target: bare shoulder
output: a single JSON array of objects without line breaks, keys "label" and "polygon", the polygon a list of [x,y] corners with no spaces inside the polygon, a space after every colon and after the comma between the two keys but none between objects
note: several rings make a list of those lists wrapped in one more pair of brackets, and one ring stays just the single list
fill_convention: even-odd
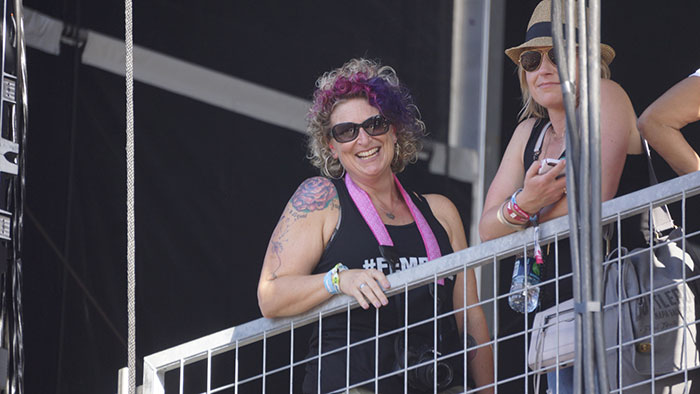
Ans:
[{"label": "bare shoulder", "polygon": [[425,194],[424,197],[427,201],[431,209],[436,216],[440,214],[445,214],[449,215],[458,213],[457,208],[451,200],[445,196],[440,194]]},{"label": "bare shoulder", "polygon": [[622,87],[614,81],[603,79],[600,85],[600,104],[601,126],[601,134],[613,133],[627,137],[632,136],[637,138],[636,123],[637,121],[636,114],[628,95]]},{"label": "bare shoulder", "polygon": [[467,243],[462,220],[459,212],[453,202],[448,198],[439,194],[426,194],[424,196],[428,203],[433,213],[447,233],[452,247],[455,251],[463,249],[467,247]]},{"label": "bare shoulder", "polygon": [[530,134],[535,124],[538,119],[533,117],[526,119],[519,123],[516,127],[514,131],[512,139],[522,143],[526,143],[530,136]]},{"label": "bare shoulder", "polygon": [[539,119],[532,117],[521,121],[516,127],[503,155],[497,172],[489,187],[485,202],[484,211],[486,211],[496,204],[499,204],[517,188],[522,186],[526,170],[524,166],[524,153],[529,139],[534,126]]},{"label": "bare shoulder", "polygon": [[424,196],[430,207],[434,215],[447,231],[450,235],[454,229],[462,225],[460,214],[453,202],[448,198],[443,195],[437,194],[426,194]]},{"label": "bare shoulder", "polygon": [[[626,103],[630,102],[628,95],[621,85],[616,82],[609,79],[601,79],[600,88],[600,93],[601,101],[612,104],[619,103],[622,99],[622,103],[627,104]],[[601,110],[605,110],[605,106],[601,105]]]},{"label": "bare shoulder", "polygon": [[516,127],[506,149],[503,159],[511,160],[514,159],[521,159],[518,161],[522,162],[522,154],[529,139],[533,128],[538,119],[539,118],[528,118],[519,123]]}]

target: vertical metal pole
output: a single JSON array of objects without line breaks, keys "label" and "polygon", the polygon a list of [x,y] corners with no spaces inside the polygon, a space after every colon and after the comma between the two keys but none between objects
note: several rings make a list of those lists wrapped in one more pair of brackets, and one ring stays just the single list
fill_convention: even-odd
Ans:
[{"label": "vertical metal pole", "polygon": [[[494,375],[493,379],[494,385],[494,394],[498,394],[498,369],[499,361],[498,342],[499,340],[497,327],[499,327],[499,317],[497,305],[498,305],[498,292],[494,291],[493,294],[493,308],[494,312],[493,317],[493,325],[494,329],[493,336],[493,355]],[[497,269],[498,261],[494,254],[492,261],[493,271],[493,288],[498,289],[498,278],[499,278]]]},{"label": "vertical metal pole", "polygon": [[348,303],[346,310],[346,322],[347,320],[346,329],[346,372],[345,370],[346,376],[346,389],[350,384],[350,354],[351,338],[350,334],[351,316],[351,312],[350,303]]},{"label": "vertical metal pole", "polygon": [[293,320],[290,324],[290,367],[289,386],[289,390],[290,394],[294,393],[293,392],[294,370],[294,329],[295,331],[294,324]]},{"label": "vertical metal pole", "polygon": [[[579,225],[578,199],[584,194],[579,192],[579,180],[584,176],[579,172],[581,168],[579,130],[576,121],[576,98],[577,88],[575,84],[576,76],[575,62],[576,56],[576,43],[574,2],[570,0],[565,0],[566,15],[565,22],[567,39],[565,44],[562,23],[561,1],[553,0],[551,9],[552,31],[553,40],[566,113],[567,191],[567,202],[570,232],[572,279],[573,294],[575,302],[579,302],[581,298],[580,273],[580,250],[588,247],[580,240]],[[581,315],[575,314],[575,336],[574,391],[577,394],[581,393],[581,381],[582,347],[581,336],[583,324]]]},{"label": "vertical metal pole", "polygon": [[[14,210],[12,239],[12,261],[8,272],[11,277],[11,305],[12,315],[10,327],[12,337],[10,354],[12,373],[9,377],[11,382],[10,387],[14,394],[24,394],[24,358],[23,335],[22,282],[22,246],[25,191],[25,169],[27,138],[28,112],[28,90],[23,9],[22,0],[14,0],[14,8],[16,23],[16,74],[17,79],[16,90],[20,94],[14,98],[21,110],[19,116],[13,116],[18,131],[12,137],[14,142],[19,143],[18,172],[14,182]],[[5,70],[3,65],[3,79]]]},{"label": "vertical metal pole", "polygon": [[[589,105],[588,44],[587,21],[587,9],[585,1],[578,1],[579,72],[579,119],[581,126],[581,160],[580,167],[581,173],[579,198],[583,201],[591,197],[591,163],[590,140]],[[582,285],[581,298],[578,302],[583,306],[583,323],[584,381],[586,390],[590,390],[595,387],[593,329],[591,314],[588,308],[588,303],[591,299],[591,253],[592,239],[591,204],[581,203],[579,207],[582,221],[580,229],[581,249],[581,277]]]},{"label": "vertical metal pole", "polygon": [[235,349],[235,359],[234,380],[234,394],[238,394],[239,392],[239,367],[240,363],[239,356],[239,344],[238,340],[236,340]]},{"label": "vertical metal pole", "polygon": [[463,336],[462,340],[464,345],[464,349],[463,380],[463,387],[467,388],[467,382],[468,356],[467,358],[468,350],[468,341],[467,318],[467,290],[467,269],[465,264],[462,270],[463,277],[462,280],[462,301],[463,313],[462,318]]},{"label": "vertical metal pole", "polygon": [[[267,372],[266,367],[267,353],[266,348],[267,350],[267,331],[263,331],[262,354],[262,393],[265,393],[266,389],[266,382]],[[208,354],[208,363],[207,386],[207,394],[209,394],[210,388],[209,386],[210,382],[210,369],[211,367],[210,362],[211,356],[211,352],[209,349]]]},{"label": "vertical metal pole", "polygon": [[[655,349],[653,339],[655,335],[654,319],[656,306],[655,299],[655,286],[652,285],[648,292],[649,294],[644,296],[649,298],[649,322],[651,343],[652,349]],[[654,262],[654,256],[653,252],[656,241],[653,235],[654,229],[653,206],[651,200],[648,207],[649,213],[649,227],[650,231],[649,250],[649,261]],[[650,377],[651,383],[651,394],[656,394],[655,375],[655,352],[651,351],[651,373]],[[650,266],[649,273],[649,283],[654,284],[654,271]]]},{"label": "vertical metal pole", "polygon": [[[474,245],[479,242],[478,231],[478,223],[483,205],[484,191],[484,138],[486,118],[486,106],[488,75],[488,63],[490,11],[491,0],[470,1],[466,0],[454,0],[453,5],[450,103],[448,141],[446,148],[446,174],[451,173],[451,148],[462,148],[476,150],[478,159],[476,177],[470,180],[472,187],[472,195],[470,233],[469,245]],[[476,267],[477,288],[481,286],[481,269]],[[469,20],[478,20],[480,24],[472,27]]]},{"label": "vertical metal pole", "polygon": [[164,373],[159,371],[154,367],[148,364],[148,362],[144,361],[143,370],[143,394],[165,394]]},{"label": "vertical metal pole", "polygon": [[[432,283],[433,289],[433,349],[438,349],[438,324],[437,320],[438,312],[438,305],[437,303],[438,299],[437,276],[434,274]],[[437,362],[438,351],[433,351],[433,383],[434,393],[437,393],[437,375],[436,371],[438,371]]]},{"label": "vertical metal pole", "polygon": [[118,386],[117,393],[120,394],[128,394],[128,380],[129,374],[128,367],[125,367],[118,370]]},{"label": "vertical metal pole", "polygon": [[184,359],[180,359],[179,364],[179,389],[178,393],[180,394],[184,394],[184,385],[185,365],[185,361]]},{"label": "vertical metal pole", "polygon": [[321,376],[322,370],[321,372],[322,360],[322,340],[320,339],[322,335],[322,319],[323,317],[322,312],[319,312],[318,327],[318,352],[317,357],[318,355],[317,376],[317,392],[321,392]]},{"label": "vertical metal pole", "polygon": [[[207,389],[206,393],[211,394],[211,387],[212,365],[212,351],[210,348],[207,352],[207,380],[206,384]],[[265,393],[265,370],[264,368],[263,373],[263,393]],[[264,341],[263,347],[264,345],[264,353],[266,354],[265,350],[266,346],[265,341],[266,343],[266,335]],[[265,354],[262,358],[265,359]]]},{"label": "vertical metal pole", "polygon": [[380,321],[379,314],[379,308],[375,308],[375,321],[374,352],[374,381],[375,393],[379,392],[378,384],[379,368],[378,363],[379,365],[379,319]]},{"label": "vertical metal pole", "polygon": [[592,262],[591,266],[592,284],[592,301],[601,308],[591,313],[594,328],[595,362],[587,367],[597,372],[599,392],[604,393],[609,392],[608,385],[606,359],[605,333],[603,326],[603,277],[602,273],[603,253],[603,241],[601,224],[602,196],[602,188],[600,120],[600,0],[590,0],[589,4],[588,67],[589,85],[590,89],[589,98],[590,103],[589,110],[591,166],[591,239]]},{"label": "vertical metal pole", "polygon": [[[682,215],[681,218],[682,240],[683,266],[685,267],[687,263],[686,260],[686,237],[685,229],[687,229],[686,224],[686,192],[685,189],[682,193],[681,211]],[[688,320],[686,320],[687,306],[683,306],[683,338],[682,342],[685,347],[691,339],[689,331]],[[690,352],[684,352],[683,358],[681,361],[683,367],[684,379],[687,385],[688,379],[688,373]],[[688,286],[684,286],[682,296],[684,301],[684,305],[687,305],[689,295],[688,293],[689,289]],[[687,285],[687,270],[683,268],[682,282]],[[652,342],[652,349],[654,348],[654,344]],[[696,319],[698,317],[696,311]]]},{"label": "vertical metal pole", "polygon": [[408,345],[408,283],[405,283],[404,288],[404,321],[403,342],[404,340],[403,349],[404,349],[402,357],[403,357],[404,361],[403,360],[404,392],[407,393],[408,391]]}]

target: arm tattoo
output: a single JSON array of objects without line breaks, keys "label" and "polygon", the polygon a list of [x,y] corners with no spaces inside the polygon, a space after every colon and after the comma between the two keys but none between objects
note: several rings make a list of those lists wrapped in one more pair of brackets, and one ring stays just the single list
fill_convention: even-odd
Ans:
[{"label": "arm tattoo", "polygon": [[320,177],[314,177],[303,182],[289,201],[296,211],[306,213],[327,208],[330,203],[337,199],[337,192],[334,186],[328,179]]},{"label": "arm tattoo", "polygon": [[277,278],[276,272],[281,266],[282,261],[280,256],[283,250],[283,243],[287,240],[287,236],[289,229],[289,218],[283,213],[272,235],[268,249],[268,253],[274,254],[277,260],[277,266],[270,276],[269,280],[273,280]]},{"label": "arm tattoo", "polygon": [[328,179],[319,177],[314,177],[303,182],[296,191],[290,200],[289,205],[281,217],[271,237],[268,253],[274,254],[277,261],[277,266],[270,276],[269,280],[273,280],[277,278],[276,273],[282,265],[281,255],[283,251],[284,245],[288,240],[288,235],[291,223],[300,219],[306,218],[309,212],[319,211],[325,209],[330,206],[332,210],[340,208],[337,192],[334,186]]}]

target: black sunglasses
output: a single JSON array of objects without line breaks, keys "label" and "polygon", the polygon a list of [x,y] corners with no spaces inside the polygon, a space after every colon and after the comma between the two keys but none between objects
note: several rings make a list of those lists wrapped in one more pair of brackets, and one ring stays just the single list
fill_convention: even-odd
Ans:
[{"label": "black sunglasses", "polygon": [[376,115],[367,119],[360,124],[349,122],[340,123],[333,126],[330,131],[331,135],[337,142],[342,143],[350,142],[356,139],[359,134],[360,128],[364,129],[370,136],[377,136],[382,135],[388,132],[390,127],[390,123],[383,115]]},{"label": "black sunglasses", "polygon": [[543,57],[543,53],[546,53],[549,58],[550,62],[554,65],[556,65],[555,55],[554,53],[554,49],[553,47],[548,50],[531,50],[521,53],[520,58],[520,64],[525,71],[529,72],[533,72],[537,70],[540,66],[542,62]]}]

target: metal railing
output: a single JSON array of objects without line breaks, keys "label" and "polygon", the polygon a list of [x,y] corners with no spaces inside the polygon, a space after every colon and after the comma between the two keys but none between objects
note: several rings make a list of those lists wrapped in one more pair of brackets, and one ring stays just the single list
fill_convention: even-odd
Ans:
[{"label": "metal railing", "polygon": [[[334,297],[327,302],[304,314],[290,318],[278,319],[260,319],[221,331],[145,357],[144,362],[143,394],[154,394],[193,392],[215,393],[222,392],[279,392],[279,385],[283,384],[288,392],[296,392],[301,375],[306,364],[319,358],[318,353],[308,356],[300,355],[299,347],[308,350],[299,333],[306,325],[317,324],[321,333],[323,319],[334,314],[347,313],[358,306],[354,298],[342,295]],[[440,258],[422,265],[387,276],[392,286],[387,295],[405,294],[406,291],[476,267],[493,270],[494,289],[498,289],[498,270],[513,267],[499,267],[499,260],[516,255],[532,245],[533,229],[527,229]],[[602,206],[603,223],[619,223],[622,219],[648,211],[654,206],[681,201],[684,208],[686,198],[700,193],[700,172],[696,172],[605,202]],[[490,385],[496,393],[503,383],[524,381],[522,392],[534,392],[529,383],[540,371],[531,371],[527,366],[528,340],[524,341],[523,354],[516,349],[508,350],[512,357],[523,357],[523,370],[508,377],[498,370],[500,349],[513,337],[531,334],[530,324],[535,313],[526,314],[523,329],[515,334],[500,337],[498,328],[501,323],[497,312],[489,323],[493,327],[494,336],[491,341],[477,347],[492,346],[494,353],[494,384]],[[561,217],[540,225],[540,239],[543,244],[568,238],[569,228],[567,217]],[[496,311],[499,303],[506,303],[509,294],[503,292],[467,308],[491,303]],[[340,351],[347,351],[358,344],[350,343],[345,347],[321,353],[321,357]],[[651,371],[649,381],[659,381],[664,375]],[[375,378],[366,383],[374,384],[387,376],[375,373]],[[681,368],[682,378],[689,382],[688,368]],[[540,286],[555,284],[562,278],[543,282]],[[368,341],[378,341],[387,334],[378,334]],[[625,361],[621,356],[616,370],[621,370]],[[678,224],[685,224],[685,209],[680,220],[676,219]],[[440,356],[436,356],[425,364],[439,362]],[[697,321],[685,321],[685,327],[693,326]],[[343,390],[360,386],[360,383],[346,386]],[[431,321],[446,317],[434,314]],[[473,349],[464,345],[461,354]],[[196,387],[190,387],[189,380],[197,381]],[[698,233],[689,233],[684,237],[692,237]],[[654,335],[650,335],[651,343],[653,348]],[[633,302],[644,295],[632,297]],[[624,342],[623,347],[634,343]],[[614,351],[614,347],[608,347],[608,351]],[[478,392],[477,388],[466,392]],[[501,387],[500,392],[509,392]],[[406,369],[395,372],[402,374]]]}]

